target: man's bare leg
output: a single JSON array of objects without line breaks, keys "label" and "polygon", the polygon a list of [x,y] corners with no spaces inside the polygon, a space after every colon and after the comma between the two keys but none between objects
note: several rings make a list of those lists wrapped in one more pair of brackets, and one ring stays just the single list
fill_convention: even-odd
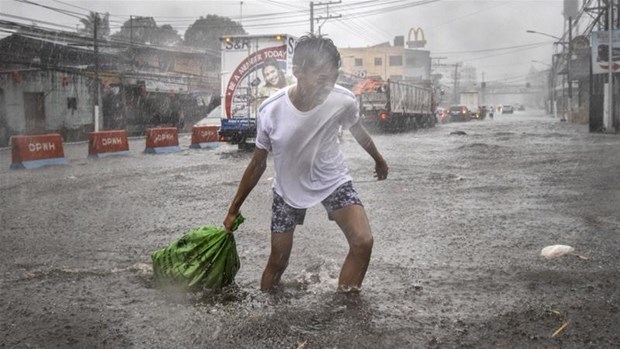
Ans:
[{"label": "man's bare leg", "polygon": [[370,261],[373,243],[373,238],[367,216],[364,207],[359,205],[352,205],[333,211],[331,215],[344,233],[349,244],[349,250],[342,267],[339,278],[339,285],[338,290],[342,292],[359,291]]},{"label": "man's bare leg", "polygon": [[271,251],[269,259],[261,278],[261,290],[271,290],[279,284],[282,275],[287,268],[293,242],[293,235],[294,229],[290,231],[282,233],[272,233],[271,238]]}]

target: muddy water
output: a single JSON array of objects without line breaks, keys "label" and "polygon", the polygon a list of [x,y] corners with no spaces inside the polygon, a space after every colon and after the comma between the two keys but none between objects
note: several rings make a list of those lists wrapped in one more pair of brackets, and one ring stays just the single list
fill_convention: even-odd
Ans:
[{"label": "muddy water", "polygon": [[[277,292],[268,295],[257,289],[269,251],[270,184],[274,174],[271,165],[241,210],[247,219],[236,235],[242,267],[233,286],[221,291],[192,294],[154,288],[151,281],[150,254],[195,226],[220,224],[250,155],[225,145],[213,150],[189,150],[189,136],[181,136],[181,153],[161,155],[143,155],[144,139],[132,139],[130,157],[88,160],[86,143],[65,145],[69,165],[22,171],[9,171],[10,151],[0,150],[0,314],[0,347],[149,348],[379,348],[522,347],[605,348],[620,342],[617,334],[620,269],[620,201],[620,139],[617,135],[589,134],[586,126],[567,124],[535,112],[522,112],[489,120],[446,124],[413,133],[373,135],[390,166],[390,179],[378,183],[372,178],[373,162],[347,133],[342,144],[356,186],[367,210],[375,238],[372,260],[361,295],[335,294],[339,269],[346,252],[346,241],[334,223],[328,221],[322,207],[309,209],[304,226],[297,229],[290,265]],[[573,245],[586,260],[572,255],[548,261],[539,256],[541,247],[559,243]],[[566,323],[566,327],[553,338],[552,333]],[[454,131],[464,131],[467,135],[450,135]]]}]

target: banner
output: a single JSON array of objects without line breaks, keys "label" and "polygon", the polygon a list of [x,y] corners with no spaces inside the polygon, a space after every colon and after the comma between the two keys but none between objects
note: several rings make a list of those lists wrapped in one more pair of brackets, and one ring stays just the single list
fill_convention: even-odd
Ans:
[{"label": "banner", "polygon": [[[269,60],[277,64],[276,70],[278,70],[279,79],[284,86],[288,84],[285,74],[287,62],[287,48],[285,44],[281,46],[269,47],[260,50],[250,55],[242,61],[232,73],[230,79],[227,83],[224,104],[226,117],[242,116],[247,117],[251,115],[255,115],[255,111],[249,110],[252,106],[255,110],[262,100],[259,95],[260,91],[260,85],[265,85],[267,80],[263,72],[264,64]],[[256,76],[261,71],[261,77]]]},{"label": "banner", "polygon": [[592,37],[591,38],[592,48],[591,52],[592,58],[592,73],[597,74],[608,73],[610,65],[613,73],[620,71],[620,30],[612,30],[612,45],[611,49],[612,55],[611,65],[609,59],[609,32],[605,31],[591,32]]}]

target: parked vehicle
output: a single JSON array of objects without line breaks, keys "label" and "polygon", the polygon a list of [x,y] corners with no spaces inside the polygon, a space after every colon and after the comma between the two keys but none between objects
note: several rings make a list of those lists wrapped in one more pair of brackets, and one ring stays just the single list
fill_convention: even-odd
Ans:
[{"label": "parked vehicle", "polygon": [[514,113],[514,107],[511,105],[503,105],[502,110],[502,114],[510,114]]},{"label": "parked vehicle", "polygon": [[[256,114],[261,102],[274,92],[294,80],[292,73],[292,57],[297,39],[292,36],[284,34],[276,35],[249,35],[227,36],[221,37],[221,106],[221,127],[219,134],[225,141],[238,145],[240,149],[253,149],[255,145],[256,131]],[[276,77],[277,85],[267,79],[267,75]],[[271,72],[262,73],[267,67],[271,67]]]},{"label": "parked vehicle", "polygon": [[467,106],[463,105],[454,105],[456,106],[451,106],[449,109],[450,121],[454,122],[455,121],[469,121],[471,118],[471,114]]},{"label": "parked vehicle", "polygon": [[369,130],[386,131],[393,132],[414,130],[420,128],[432,127],[436,124],[437,120],[431,108],[433,96],[431,87],[406,81],[396,80],[366,79],[354,86],[353,91],[359,99],[361,121]]}]

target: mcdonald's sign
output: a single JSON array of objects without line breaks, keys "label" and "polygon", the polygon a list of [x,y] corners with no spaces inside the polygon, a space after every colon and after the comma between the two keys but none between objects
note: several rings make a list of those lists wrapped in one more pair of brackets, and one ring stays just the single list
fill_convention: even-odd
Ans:
[{"label": "mcdonald's sign", "polygon": [[[424,33],[422,29],[418,27],[419,28],[412,28],[409,30],[407,43],[407,47],[410,48],[420,48],[425,46],[426,42]],[[413,41],[412,38],[412,33],[413,35]]]}]

